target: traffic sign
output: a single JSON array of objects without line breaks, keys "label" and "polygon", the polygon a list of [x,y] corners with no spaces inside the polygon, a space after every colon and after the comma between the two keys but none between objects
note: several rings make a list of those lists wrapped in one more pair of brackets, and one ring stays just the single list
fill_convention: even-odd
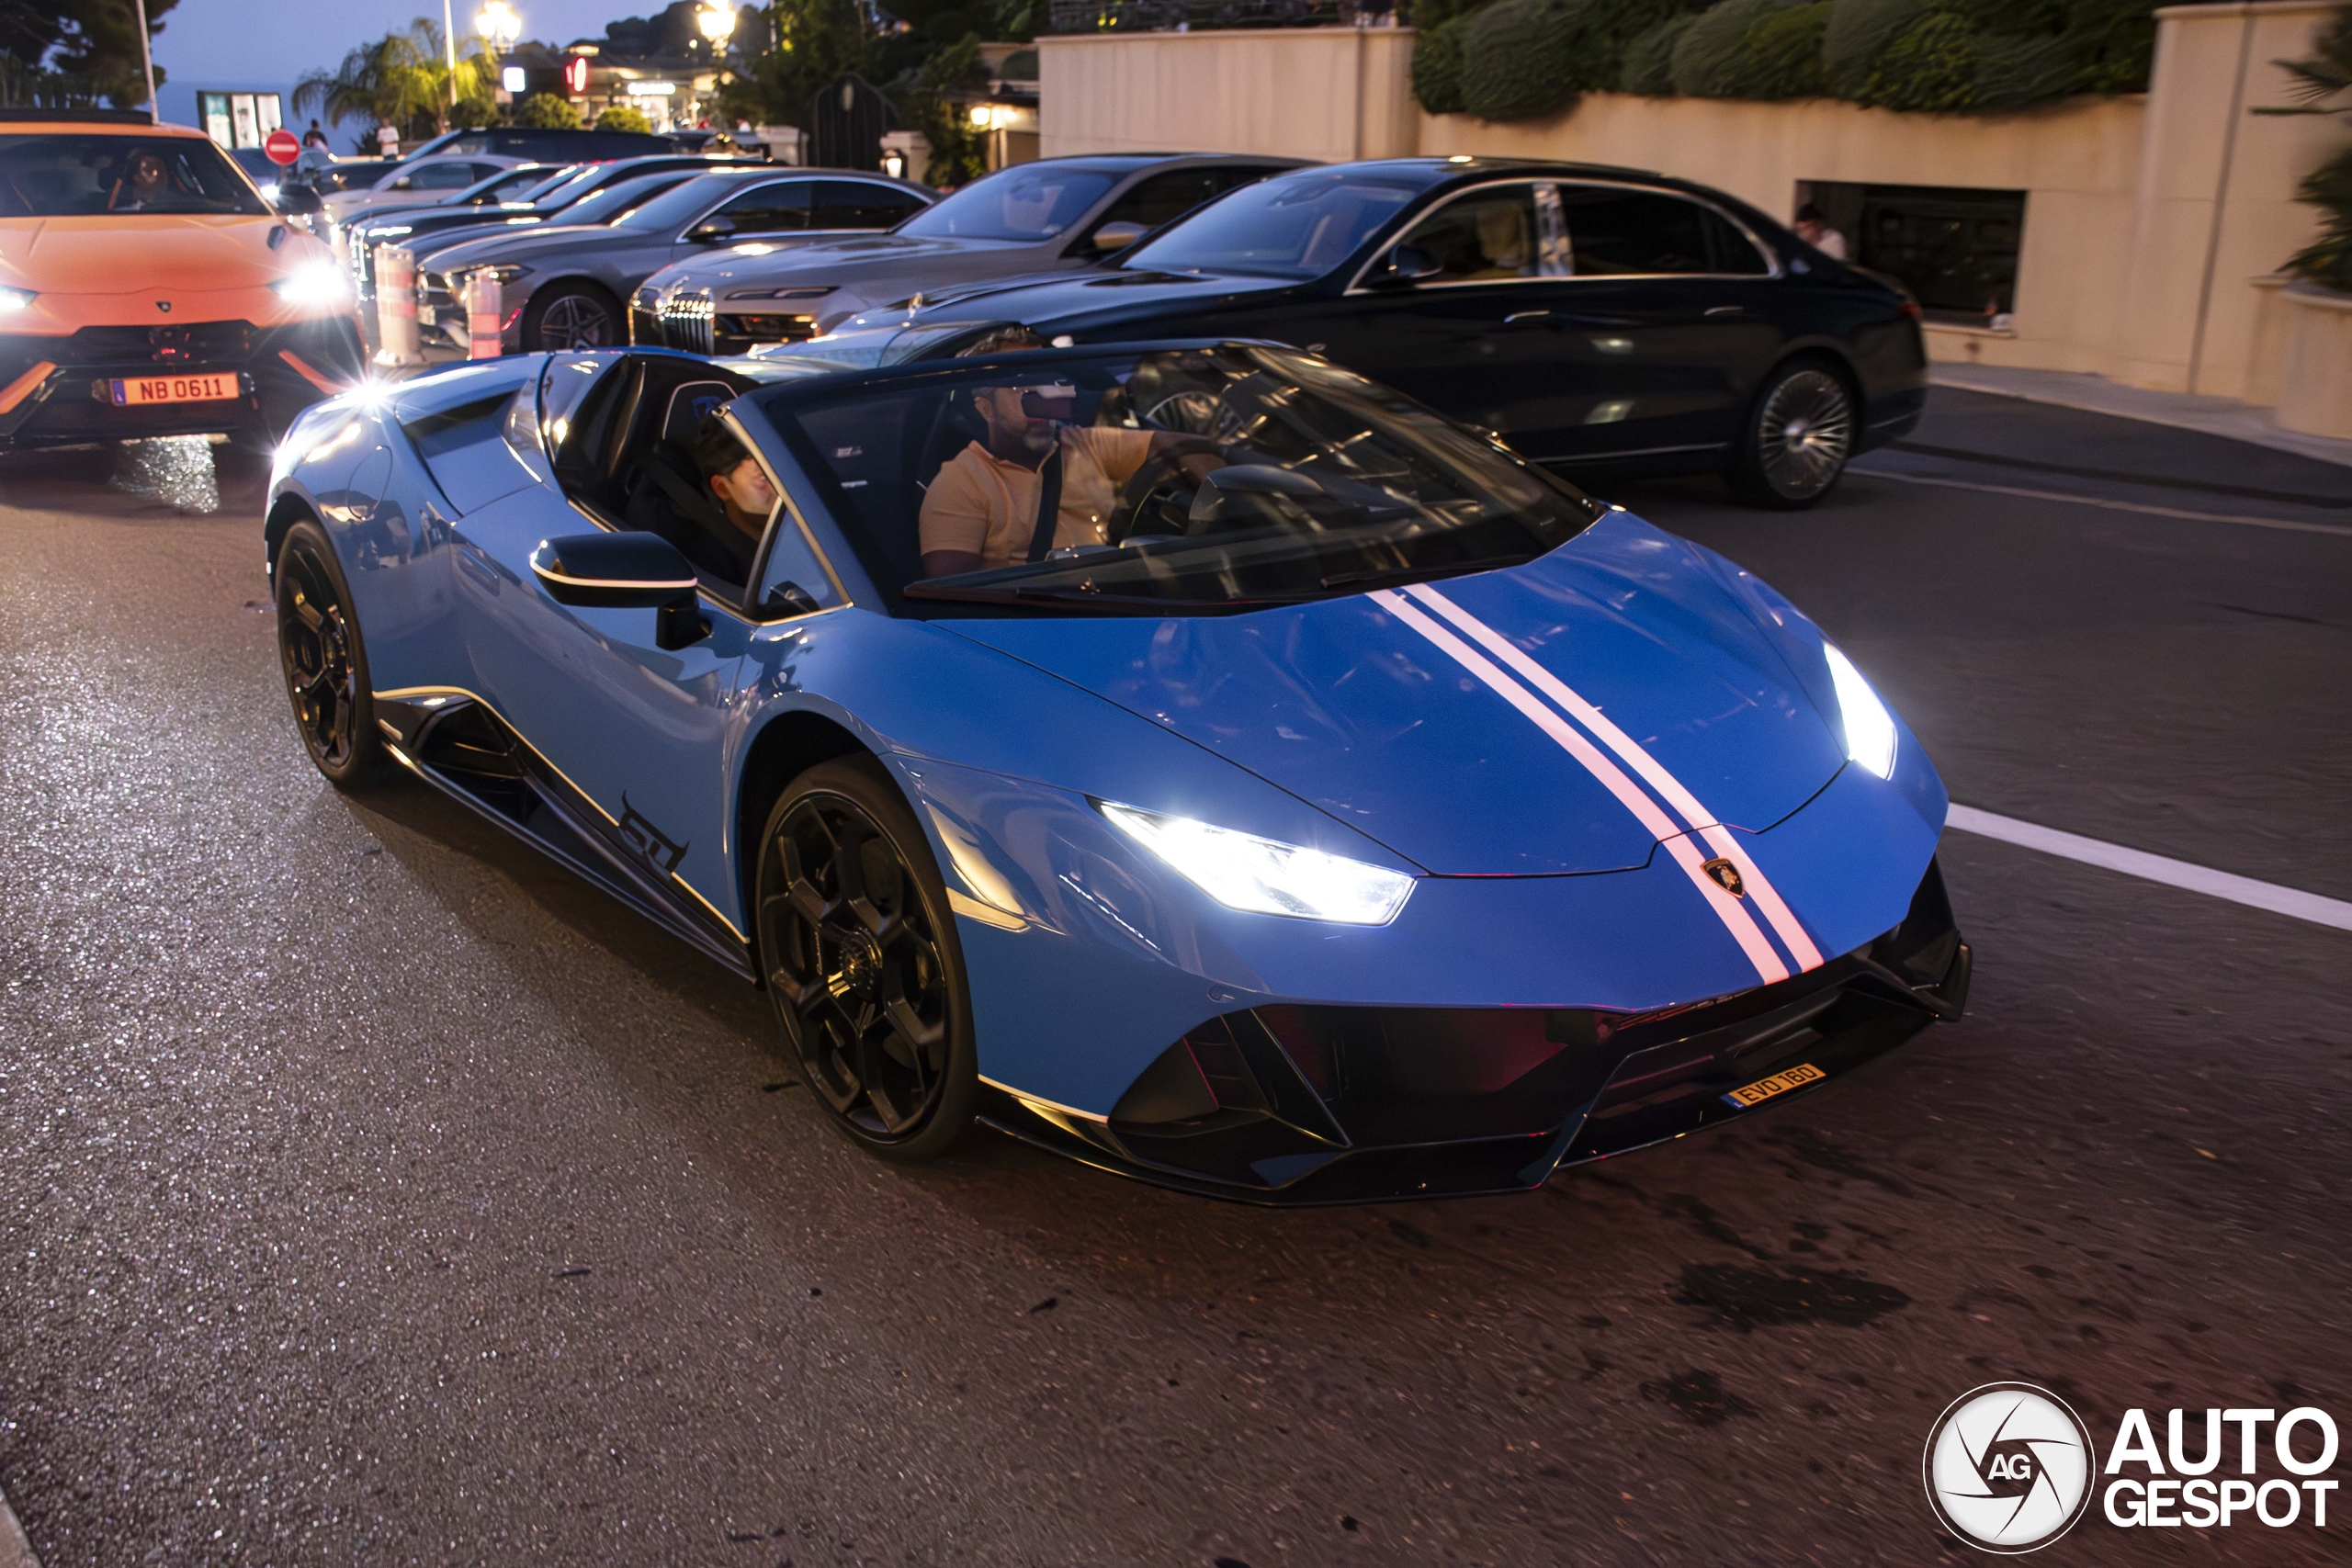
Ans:
[{"label": "traffic sign", "polygon": [[296,162],[300,154],[300,144],[295,135],[289,130],[280,128],[271,132],[265,141],[263,149],[269,159],[277,164],[289,165]]}]

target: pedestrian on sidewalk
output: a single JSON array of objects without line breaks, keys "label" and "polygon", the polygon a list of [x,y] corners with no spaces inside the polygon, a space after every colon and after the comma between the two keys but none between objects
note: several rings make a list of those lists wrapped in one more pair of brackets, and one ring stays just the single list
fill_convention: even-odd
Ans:
[{"label": "pedestrian on sidewalk", "polygon": [[380,122],[376,134],[380,156],[388,160],[397,159],[400,154],[400,137],[398,130],[390,120],[387,119]]},{"label": "pedestrian on sidewalk", "polygon": [[1843,234],[1829,224],[1826,216],[1816,205],[1808,202],[1797,209],[1793,226],[1798,235],[1815,248],[1831,258],[1842,261],[1848,259],[1847,243]]}]

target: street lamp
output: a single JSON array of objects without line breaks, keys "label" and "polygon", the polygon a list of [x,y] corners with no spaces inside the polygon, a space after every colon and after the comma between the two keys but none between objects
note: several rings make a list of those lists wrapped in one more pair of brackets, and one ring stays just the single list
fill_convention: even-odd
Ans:
[{"label": "street lamp", "polygon": [[737,26],[737,13],[726,0],[708,0],[696,13],[696,21],[699,30],[715,50],[724,40],[731,37]]},{"label": "street lamp", "polygon": [[521,35],[523,25],[520,16],[505,0],[488,0],[476,18],[478,31],[492,47],[494,52],[503,54],[510,51]]}]

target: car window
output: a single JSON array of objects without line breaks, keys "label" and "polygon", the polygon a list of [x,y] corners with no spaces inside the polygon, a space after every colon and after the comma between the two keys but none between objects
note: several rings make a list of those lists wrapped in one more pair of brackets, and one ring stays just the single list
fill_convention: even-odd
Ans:
[{"label": "car window", "polygon": [[1414,226],[1398,243],[1397,252],[1419,251],[1416,261],[1435,270],[1419,276],[1421,285],[1536,277],[1542,274],[1537,212],[1532,184],[1512,184],[1468,194],[1449,202]]},{"label": "car window", "polygon": [[1638,275],[1761,274],[1770,270],[1751,243],[1721,215],[1691,199],[1666,193],[1610,186],[1561,185],[1559,190],[1575,275]]},{"label": "car window", "polygon": [[[1225,348],[1004,355],[943,373],[938,364],[878,374],[864,387],[776,388],[750,395],[782,434],[888,595],[913,614],[1053,613],[1055,607],[1204,607],[1338,597],[1382,582],[1520,563],[1553,549],[1600,514],[1581,495],[1478,435],[1349,372],[1288,350],[1232,344]],[[1035,561],[1039,461],[1059,461],[1060,501],[1046,554]]]},{"label": "car window", "polygon": [[1170,172],[1145,179],[1121,196],[1104,216],[1103,222],[1132,222],[1150,230],[1170,221],[1226,188],[1219,176],[1222,171],[1210,167],[1196,167]]},{"label": "car window", "polygon": [[1189,215],[1166,232],[1121,256],[1122,267],[1184,271],[1228,271],[1304,278],[1319,276],[1342,263],[1378,230],[1399,215],[1418,194],[1418,186],[1332,170],[1316,170],[1286,175],[1250,186]]},{"label": "car window", "polygon": [[879,230],[890,228],[927,205],[915,193],[871,182],[830,180],[819,184],[809,227],[820,230]]},{"label": "car window", "polygon": [[725,176],[702,175],[684,179],[680,185],[643,204],[616,220],[617,226],[634,230],[676,233],[703,215],[718,194],[736,189],[738,183]]},{"label": "car window", "polygon": [[209,141],[199,138],[35,134],[0,138],[0,218],[98,216],[164,213],[261,215],[268,212],[251,184]]},{"label": "car window", "polygon": [[815,182],[803,180],[758,185],[729,198],[711,215],[732,223],[734,234],[741,236],[800,231],[809,228],[810,199]]},{"label": "car window", "polygon": [[503,176],[486,181],[469,198],[480,203],[519,198],[525,193],[548,181],[549,172],[543,168],[529,168],[511,171]]},{"label": "car window", "polygon": [[680,171],[616,181],[593,191],[563,210],[560,218],[565,224],[609,224],[692,177],[685,172]]},{"label": "car window", "polygon": [[409,183],[406,188],[424,190],[436,189],[458,189],[472,184],[485,175],[477,172],[477,165],[466,163],[435,162],[422,164],[401,175],[394,176],[395,185],[404,176]]},{"label": "car window", "polygon": [[1100,169],[1047,163],[1016,166],[986,176],[907,220],[898,231],[918,237],[952,237],[1034,242],[1053,238],[1075,222],[1116,183],[1114,175]]}]

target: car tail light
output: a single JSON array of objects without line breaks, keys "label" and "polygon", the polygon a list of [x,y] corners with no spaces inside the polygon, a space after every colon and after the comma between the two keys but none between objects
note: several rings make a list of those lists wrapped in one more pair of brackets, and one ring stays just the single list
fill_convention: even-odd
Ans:
[{"label": "car tail light", "polygon": [[1900,303],[1898,307],[1902,314],[1917,321],[1923,321],[1923,309],[1916,299],[1905,299]]}]

